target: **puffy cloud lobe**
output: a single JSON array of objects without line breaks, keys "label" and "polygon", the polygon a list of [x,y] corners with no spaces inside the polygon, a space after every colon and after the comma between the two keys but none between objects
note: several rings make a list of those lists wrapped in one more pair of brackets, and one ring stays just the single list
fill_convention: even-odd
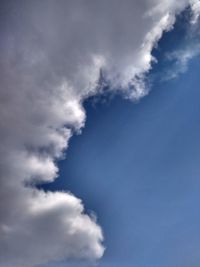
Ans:
[{"label": "puffy cloud lobe", "polygon": [[91,0],[27,1],[6,1],[2,3],[0,55],[0,130],[0,161],[0,267],[31,267],[51,261],[69,259],[99,259],[103,254],[103,234],[94,217],[85,215],[83,205],[79,199],[67,192],[44,192],[33,187],[27,187],[28,183],[47,182],[52,182],[58,175],[55,159],[59,158],[67,148],[68,143],[73,131],[79,131],[84,125],[86,116],[82,104],[87,97],[99,93],[98,81],[101,69],[112,91],[120,90],[131,99],[137,99],[147,94],[143,79],[146,72],[150,69],[152,60],[151,52],[153,47],[162,35],[163,31],[168,30],[173,26],[176,14],[182,11],[187,5],[189,1],[149,0],[109,0],[95,1]]},{"label": "puffy cloud lobe", "polygon": [[[98,257],[102,255],[102,249],[97,242],[96,238],[101,237],[101,230],[95,225],[95,221],[93,221],[87,215],[83,215],[83,207],[80,200],[69,194],[60,192],[47,194],[41,191],[29,191],[18,190],[18,192],[14,191],[14,193],[19,193],[26,197],[26,201],[24,204],[22,199],[16,199],[18,204],[20,203],[20,209],[15,211],[11,218],[13,221],[17,220],[17,222],[11,225],[4,225],[2,224],[0,245],[3,253],[2,253],[0,261],[2,266],[27,266],[45,262],[47,260],[58,260],[67,257],[77,257],[77,253],[80,258],[90,258],[95,256]],[[8,262],[9,255],[12,255]],[[9,250],[7,246],[9,243]]]}]

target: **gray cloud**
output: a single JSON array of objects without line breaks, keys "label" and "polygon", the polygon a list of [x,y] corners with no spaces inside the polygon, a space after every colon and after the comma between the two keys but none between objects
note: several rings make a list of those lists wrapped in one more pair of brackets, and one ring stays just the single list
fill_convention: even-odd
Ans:
[{"label": "gray cloud", "polygon": [[120,90],[132,99],[137,99],[148,93],[143,81],[144,74],[150,69],[152,60],[151,52],[153,47],[162,35],[163,31],[168,30],[173,26],[176,14],[182,11],[187,5],[189,1],[149,0],[124,0],[96,1],[92,0],[28,1],[3,1],[1,10],[0,73],[1,84],[0,89],[0,155],[1,159],[0,166],[1,170],[0,183],[0,267],[30,267],[56,260],[73,259],[85,259],[94,260],[100,258],[103,254],[104,248],[102,244],[103,236],[101,229],[94,218],[85,214],[83,205],[79,199],[67,192],[47,192],[24,186],[29,182],[35,183],[39,181],[54,181],[58,174],[55,159],[60,158],[67,147],[70,138],[74,130],[79,131],[84,125],[86,116],[82,104],[87,97],[98,93],[98,82],[100,70],[104,69],[104,74],[110,85],[110,90]]}]

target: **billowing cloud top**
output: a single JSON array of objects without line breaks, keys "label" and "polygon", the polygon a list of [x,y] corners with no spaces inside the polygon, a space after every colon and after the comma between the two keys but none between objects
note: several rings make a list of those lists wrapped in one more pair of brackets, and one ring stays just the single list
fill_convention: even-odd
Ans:
[{"label": "billowing cloud top", "polygon": [[61,260],[74,258],[94,260],[100,258],[104,251],[102,230],[93,217],[85,214],[82,202],[69,192],[44,192],[28,185],[48,181],[54,181],[58,171],[54,160],[59,158],[67,147],[72,131],[81,129],[85,122],[85,114],[82,104],[87,97],[99,93],[99,88],[98,84],[100,71],[103,70],[104,77],[109,83],[111,91],[120,90],[132,99],[138,99],[146,94],[143,78],[150,68],[152,59],[151,53],[152,49],[165,30],[169,30],[173,25],[176,15],[190,4],[193,11],[193,24],[198,20],[199,12],[199,1],[147,0],[76,0],[13,1],[1,1],[1,17],[0,30],[1,34],[0,49],[0,141],[0,164],[1,168],[0,185],[0,267],[29,267],[55,260]]}]

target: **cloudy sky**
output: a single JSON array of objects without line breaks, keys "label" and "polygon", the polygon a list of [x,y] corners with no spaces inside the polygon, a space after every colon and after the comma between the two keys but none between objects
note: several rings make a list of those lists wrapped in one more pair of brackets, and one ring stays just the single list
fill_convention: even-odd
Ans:
[{"label": "cloudy sky", "polygon": [[200,131],[200,90],[200,0],[58,0],[1,0],[0,5],[0,206],[0,267],[170,267],[199,267],[200,257],[200,186],[199,173],[200,145],[199,141]]}]

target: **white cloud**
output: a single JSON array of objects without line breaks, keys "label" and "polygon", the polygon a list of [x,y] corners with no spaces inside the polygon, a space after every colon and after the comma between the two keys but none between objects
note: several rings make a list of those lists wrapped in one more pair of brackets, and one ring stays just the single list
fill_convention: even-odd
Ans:
[{"label": "white cloud", "polygon": [[166,70],[165,72],[162,79],[164,81],[172,79],[177,78],[179,74],[186,72],[188,67],[189,62],[195,57],[199,55],[200,53],[200,46],[197,42],[197,44],[189,44],[184,48],[176,50],[166,55],[167,60],[169,61],[173,61],[175,62],[171,68]]},{"label": "white cloud", "polygon": [[200,1],[198,0],[190,0],[190,3],[193,16],[192,14],[192,16],[191,23],[193,24],[197,23],[198,20],[200,15]]},{"label": "white cloud", "polygon": [[0,156],[1,160],[0,197],[0,267],[29,267],[55,260],[86,258],[92,260],[100,258],[103,254],[104,249],[102,244],[103,238],[102,232],[95,219],[85,214],[82,203],[68,192],[45,192],[24,186],[29,182],[46,181],[53,181],[58,175],[55,159],[60,157],[65,149],[74,130],[79,131],[84,125],[86,116],[82,104],[87,97],[98,93],[97,87],[100,70],[103,69],[105,77],[109,81],[111,90],[122,90],[129,98],[137,99],[145,95],[148,91],[144,84],[144,74],[150,69],[152,60],[151,51],[165,30],[169,30],[173,26],[175,15],[186,7],[189,1],[149,0],[115,0],[105,1],[83,0],[37,1],[6,1],[2,6],[2,14],[0,30],[1,34],[0,51],[0,78],[1,82],[0,91]]}]

